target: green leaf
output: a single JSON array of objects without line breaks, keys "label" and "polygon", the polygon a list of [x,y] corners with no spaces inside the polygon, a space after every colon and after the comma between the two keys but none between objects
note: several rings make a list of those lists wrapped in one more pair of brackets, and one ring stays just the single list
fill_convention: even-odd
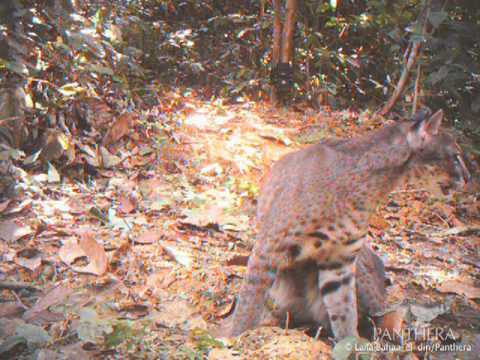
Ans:
[{"label": "green leaf", "polygon": [[198,328],[191,329],[190,335],[193,339],[197,351],[204,351],[209,350],[213,348],[219,348],[221,349],[225,347],[223,343],[210,335],[206,330]]},{"label": "green leaf", "polygon": [[95,310],[91,308],[85,308],[80,311],[80,321],[78,326],[76,330],[79,338],[83,341],[92,342],[92,343],[103,342],[104,336],[112,333],[113,329],[112,325],[106,320],[99,319]]},{"label": "green leaf", "polygon": [[110,348],[120,345],[125,340],[137,337],[141,337],[142,334],[138,334],[138,330],[133,328],[133,323],[125,321],[121,321],[113,326],[113,331],[105,337],[105,343],[109,349]]}]

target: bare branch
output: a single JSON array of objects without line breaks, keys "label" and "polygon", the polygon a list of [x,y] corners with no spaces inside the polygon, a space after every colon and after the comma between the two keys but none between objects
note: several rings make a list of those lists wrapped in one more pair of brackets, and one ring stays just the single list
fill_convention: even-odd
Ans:
[{"label": "bare branch", "polygon": [[427,31],[428,17],[430,10],[430,4],[428,4],[426,9],[419,18],[423,18],[422,39],[416,39],[412,41],[411,48],[409,53],[408,58],[396,87],[392,96],[381,110],[379,114],[383,116],[389,112],[397,102],[404,90],[408,82],[411,70],[415,64],[419,56],[421,48],[423,38]]}]

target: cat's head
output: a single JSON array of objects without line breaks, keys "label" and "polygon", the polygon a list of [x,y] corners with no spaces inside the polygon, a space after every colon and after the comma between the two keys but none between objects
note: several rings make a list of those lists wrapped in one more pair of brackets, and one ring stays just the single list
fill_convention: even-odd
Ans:
[{"label": "cat's head", "polygon": [[406,134],[408,144],[412,150],[412,154],[409,163],[414,176],[418,173],[420,177],[429,177],[444,187],[453,187],[458,190],[463,189],[471,182],[471,174],[467,166],[467,162],[464,154],[453,135],[440,127],[444,116],[442,109],[438,111],[432,115],[425,111],[416,114],[406,126],[407,130]]}]

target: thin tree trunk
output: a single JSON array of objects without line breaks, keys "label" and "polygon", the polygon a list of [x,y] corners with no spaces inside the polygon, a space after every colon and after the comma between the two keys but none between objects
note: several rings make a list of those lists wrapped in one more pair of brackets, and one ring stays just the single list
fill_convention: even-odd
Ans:
[{"label": "thin tree trunk", "polygon": [[399,82],[398,82],[393,94],[389,100],[385,105],[380,112],[381,115],[385,115],[391,110],[398,100],[403,92],[408,82],[409,76],[410,76],[410,72],[416,61],[420,51],[421,43],[420,41],[416,41],[413,45],[411,50],[406,64],[402,72]]},{"label": "thin tree trunk", "polygon": [[[415,64],[419,55],[421,51],[422,39],[412,41],[412,44],[409,55],[399,80],[392,96],[381,110],[379,115],[384,115],[391,111],[391,110],[398,100],[403,92],[408,82],[411,70]],[[430,11],[430,4],[426,4],[428,5],[419,17],[419,21],[423,20],[422,36],[424,36],[427,31],[428,18]]]},{"label": "thin tree trunk", "polygon": [[[15,148],[20,148],[26,136],[26,129],[24,125],[25,118],[24,114],[26,105],[25,104],[24,79],[16,73],[0,70],[0,120],[5,133],[8,127],[11,136],[8,140],[9,145]],[[15,67],[18,72],[22,72],[26,64],[25,58],[27,51],[25,44],[24,23],[29,21],[23,7],[19,2],[12,0],[7,0],[0,3],[0,24],[4,24],[6,30],[0,33],[0,57],[8,61]]]},{"label": "thin tree trunk", "polygon": [[295,31],[296,25],[296,18],[298,6],[298,0],[287,0],[286,7],[286,17],[284,29],[282,36],[281,62],[286,63],[293,63],[294,38]]},{"label": "thin tree trunk", "polygon": [[[272,75],[275,70],[277,66],[280,61],[281,45],[282,39],[282,23],[281,4],[281,0],[273,0],[274,14],[273,42],[272,53]],[[271,103],[275,106],[280,106],[280,101],[275,84],[272,84],[271,89]]]},{"label": "thin tree trunk", "polygon": [[264,45],[265,43],[265,36],[262,24],[263,19],[265,15],[265,0],[260,0],[259,7],[259,11],[257,20],[260,26],[259,31],[259,43],[260,51],[263,51],[265,47]]},{"label": "thin tree trunk", "polygon": [[414,93],[414,97],[413,102],[411,115],[413,116],[416,113],[419,106],[418,106],[420,87],[421,70],[421,66],[419,63],[417,66],[417,71],[415,83]]},{"label": "thin tree trunk", "polygon": [[286,0],[286,18],[283,28],[281,18],[281,5],[279,0],[274,0],[275,17],[274,22],[274,37],[272,55],[272,95],[271,99],[273,104],[277,106],[283,105],[290,96],[293,79],[293,73],[292,69],[293,65],[294,41],[294,37],[296,25],[296,17],[298,6],[298,0]]},{"label": "thin tree trunk", "polygon": [[281,43],[282,37],[282,31],[281,8],[281,0],[273,0],[274,12],[274,22],[273,37],[272,60],[272,65],[277,65],[280,60]]}]

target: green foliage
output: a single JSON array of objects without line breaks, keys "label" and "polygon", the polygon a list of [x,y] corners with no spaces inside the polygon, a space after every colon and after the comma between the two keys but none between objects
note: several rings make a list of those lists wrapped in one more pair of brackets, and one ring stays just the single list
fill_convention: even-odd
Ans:
[{"label": "green foliage", "polygon": [[100,318],[95,310],[91,308],[85,308],[81,310],[79,323],[77,327],[77,334],[80,340],[104,346],[108,349],[113,349],[120,345],[125,346],[129,350],[134,349],[138,344],[142,343],[145,333],[145,324],[141,321],[136,321]]},{"label": "green foliage", "polygon": [[[268,93],[273,19],[273,11],[268,2],[263,17],[259,17],[259,2],[240,1],[227,3],[216,0],[190,1],[156,1],[130,2],[129,12],[135,22],[127,20],[124,40],[130,47],[134,46],[142,54],[142,65],[158,75],[163,81],[188,86],[207,86],[211,93],[234,98],[246,96],[263,97]],[[422,23],[417,20],[426,2],[418,0],[390,1],[377,0],[356,2],[344,1],[338,6],[333,2],[306,0],[300,3],[295,45],[295,86],[297,99],[309,98],[319,89],[327,90],[336,101],[331,104],[341,108],[379,107],[391,95],[404,65],[404,56],[410,40],[422,38]],[[473,118],[480,108],[480,98],[473,96],[478,89],[478,28],[479,8],[466,1],[460,1],[439,10],[432,10],[428,16],[432,34],[425,37],[423,55],[421,59],[424,100],[428,105],[452,110],[449,117]],[[413,80],[406,92],[406,100],[399,106],[409,108],[413,84]]]},{"label": "green foliage", "polygon": [[480,32],[480,7],[476,4],[461,1],[449,7],[448,12],[440,11],[436,13],[432,13],[430,18],[432,23],[439,24],[437,30],[429,41],[428,66],[428,71],[426,75],[425,84],[430,91],[430,101],[433,107],[442,107],[449,110],[450,116],[454,117],[460,127],[478,137],[480,136],[480,128],[477,121],[480,110],[480,40],[478,36]]},{"label": "green foliage", "polygon": [[156,1],[131,2],[129,9],[123,9],[125,22],[122,28],[124,32],[124,41],[130,48],[134,46],[141,55],[142,65],[164,81],[185,86],[207,86],[216,94],[235,97],[239,95],[265,93],[268,75],[265,54],[270,46],[268,37],[262,44],[260,40],[262,34],[269,31],[271,24],[271,14],[262,19],[257,19],[258,4],[247,1],[226,2],[213,0],[175,2],[177,1]]},{"label": "green foliage", "polygon": [[190,335],[195,345],[195,350],[198,352],[206,352],[213,348],[223,348],[224,346],[221,341],[217,340],[213,337],[206,331],[202,329],[196,329],[192,330]]},{"label": "green foliage", "polygon": [[[265,2],[264,16],[260,16],[260,2],[207,0],[198,1],[142,0],[111,2],[106,6],[92,0],[72,14],[62,13],[62,24],[52,21],[57,15],[53,8],[40,6],[33,2],[26,7],[24,17],[29,25],[28,39],[31,49],[28,62],[22,64],[10,59],[0,58],[0,71],[15,73],[30,81],[35,111],[45,115],[50,107],[64,108],[79,100],[94,97],[104,97],[120,107],[132,100],[150,104],[157,101],[151,90],[157,91],[159,82],[169,86],[199,87],[207,97],[215,95],[238,99],[245,97],[263,98],[268,94],[272,38],[273,12],[270,2]],[[449,118],[459,119],[463,127],[478,135],[479,130],[475,122],[480,110],[479,28],[480,8],[475,2],[464,0],[449,2],[441,9],[432,9],[429,14],[430,32],[424,36],[421,22],[417,20],[426,2],[419,0],[387,1],[381,0],[359,1],[327,1],[305,0],[300,3],[295,44],[295,98],[302,100],[313,96],[317,90],[326,91],[332,96],[331,105],[341,108],[375,108],[384,103],[392,93],[404,65],[404,58],[409,42],[415,39],[424,39],[424,50],[421,55],[423,102],[435,109],[439,107],[450,111]],[[404,101],[396,109],[404,111],[410,108],[414,81],[410,81]]]},{"label": "green foliage", "polygon": [[206,331],[202,329],[196,329],[192,330],[190,334],[191,342],[193,342],[186,345],[181,346],[175,354],[175,358],[183,359],[196,360],[205,359],[211,349],[216,348],[223,348],[224,344],[213,337]]},{"label": "green foliage", "polygon": [[[45,6],[36,2],[24,2],[24,8],[20,7],[16,14],[23,19],[28,30],[22,40],[29,51],[23,53],[22,62],[12,56],[0,59],[0,71],[18,74],[28,85],[28,95],[30,111],[42,122],[48,122],[47,115],[52,109],[75,110],[70,108],[78,101],[90,98],[98,98],[114,94],[118,102],[131,96],[130,86],[145,80],[145,70],[140,66],[135,52],[124,46],[116,35],[118,28],[111,19],[107,19],[104,9],[94,7],[84,14],[68,13],[68,9]],[[15,50],[15,35],[11,29],[5,34],[11,50]],[[74,130],[77,126],[70,126],[70,130]]]},{"label": "green foliage", "polygon": [[103,342],[104,336],[107,336],[113,332],[113,328],[109,321],[98,318],[97,314],[95,310],[90,308],[86,308],[81,310],[80,316],[80,320],[79,324],[77,328],[77,334],[80,340],[87,342],[95,343],[99,343]]}]

